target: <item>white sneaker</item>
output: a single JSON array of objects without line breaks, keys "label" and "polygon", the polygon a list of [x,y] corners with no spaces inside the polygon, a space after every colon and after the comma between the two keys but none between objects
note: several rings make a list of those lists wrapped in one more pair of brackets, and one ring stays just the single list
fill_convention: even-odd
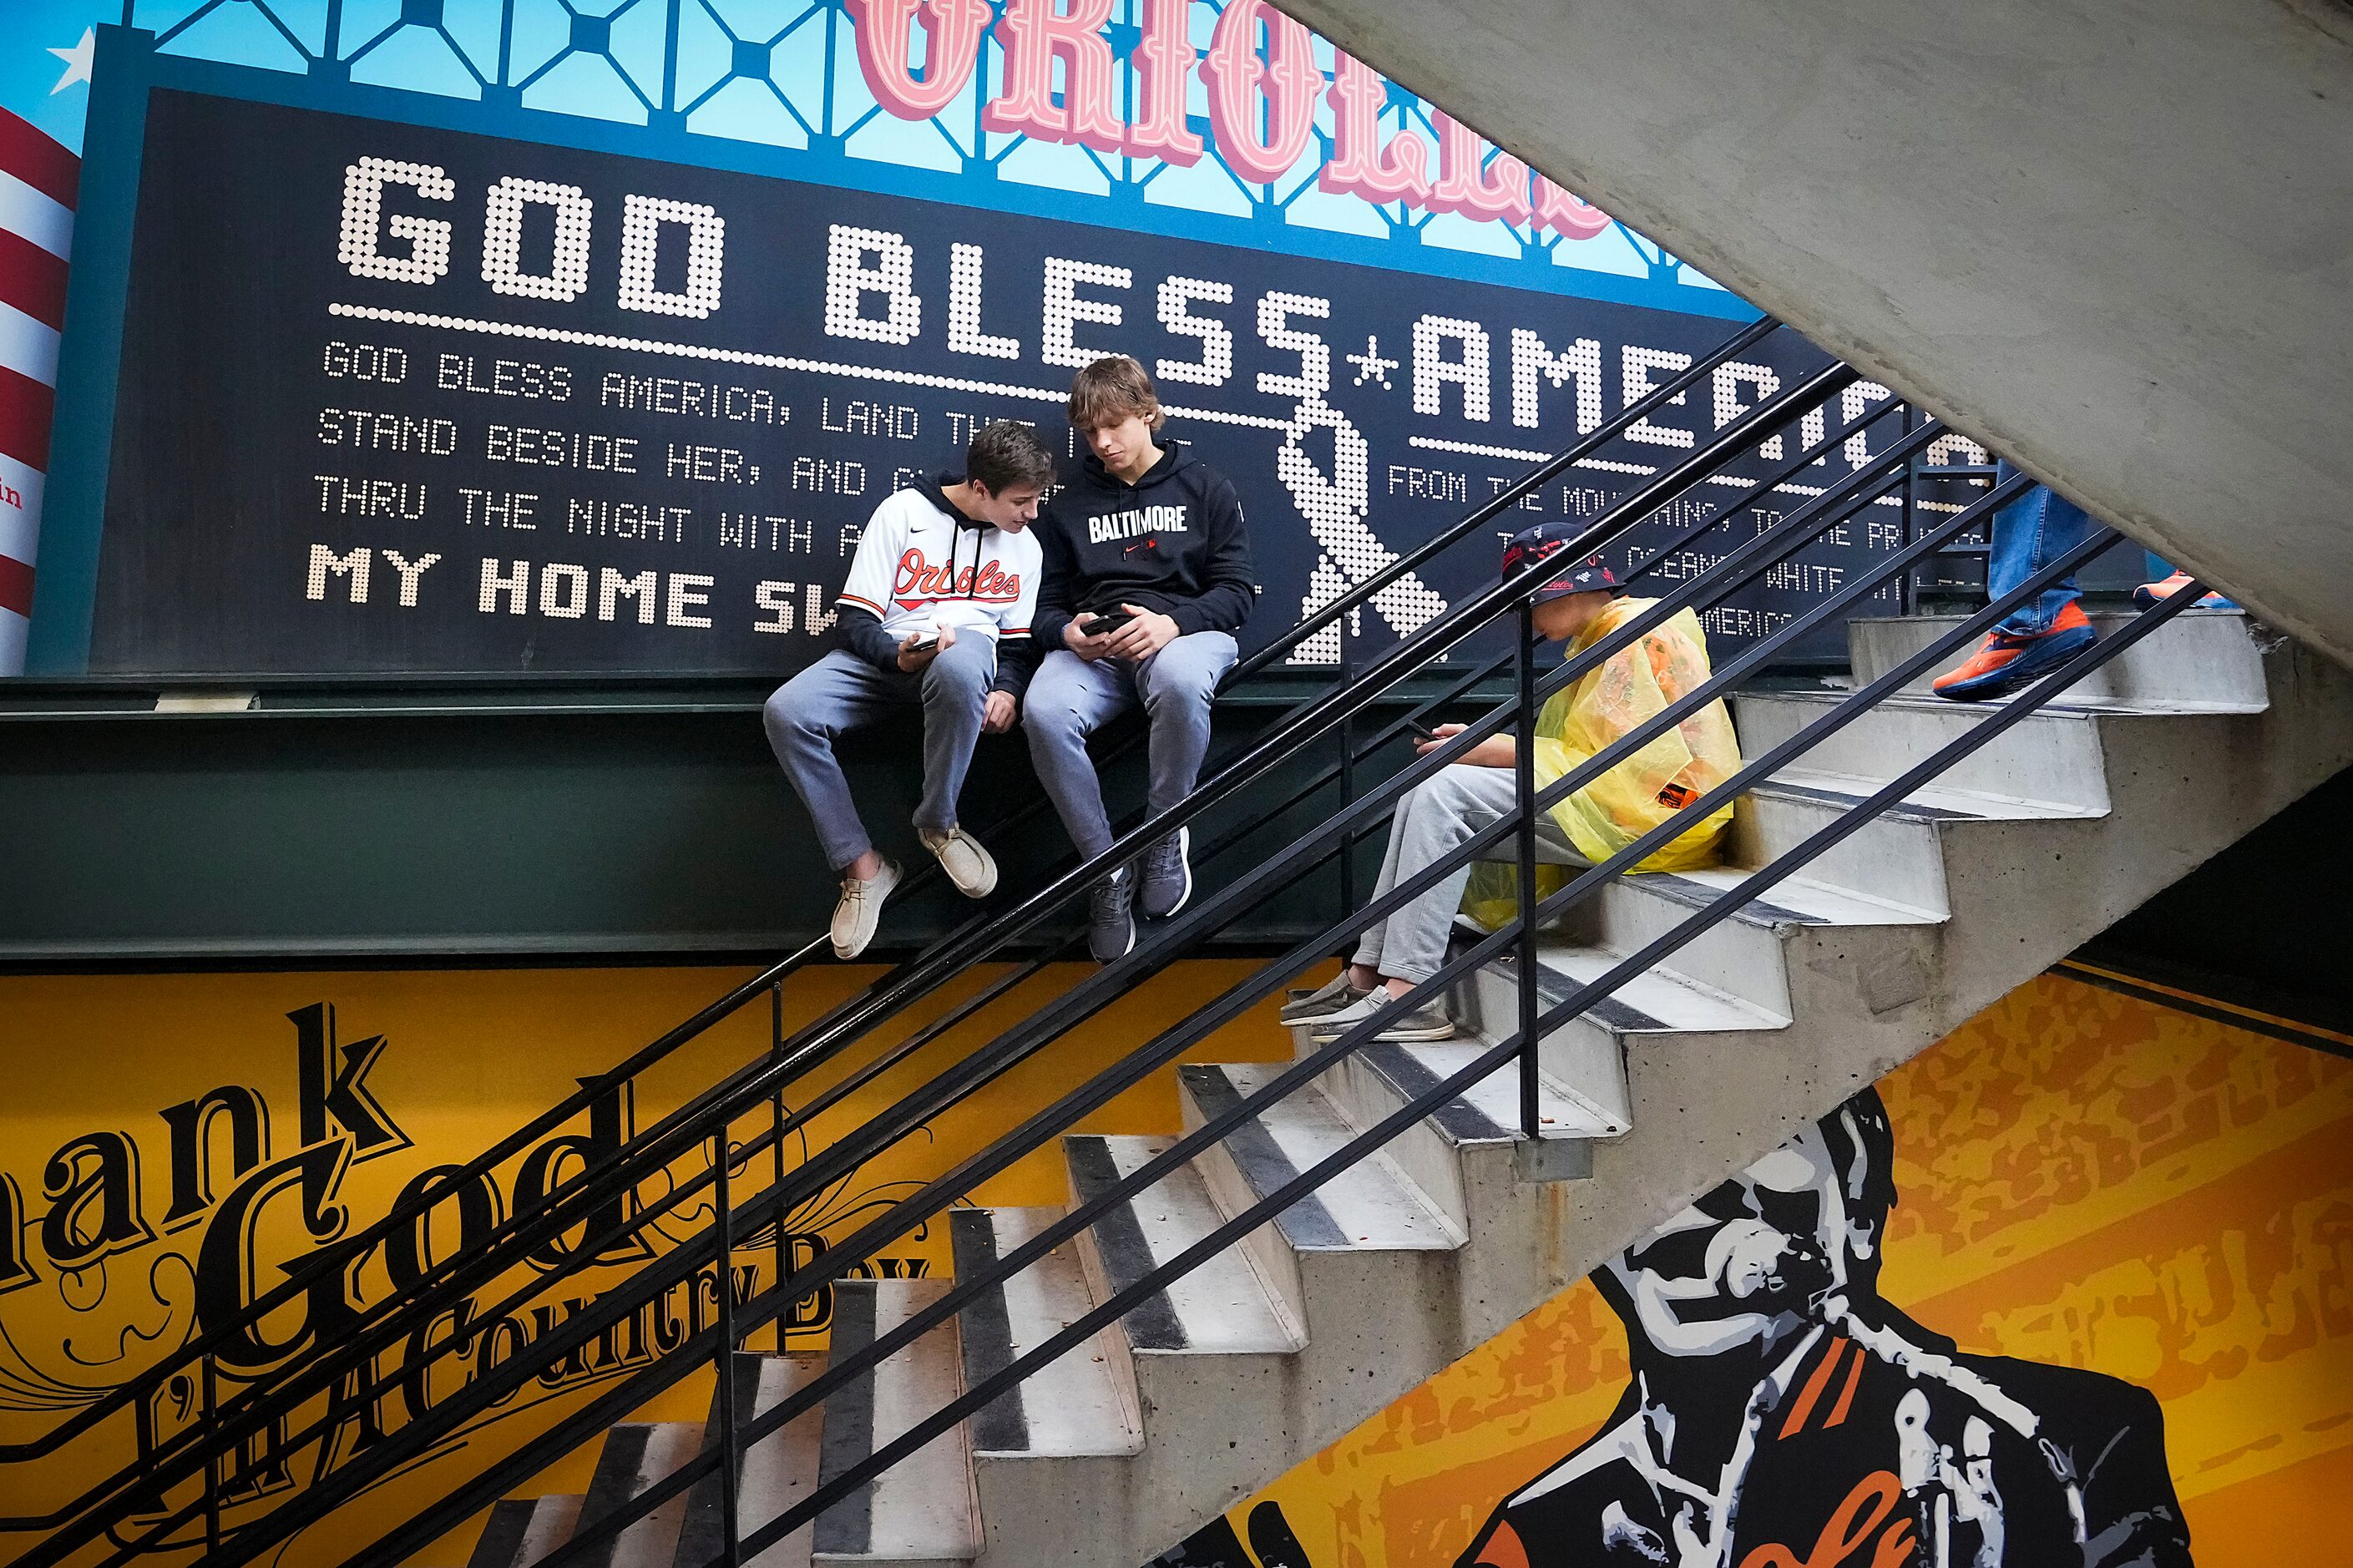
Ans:
[{"label": "white sneaker", "polygon": [[860,956],[876,934],[881,907],[900,879],[900,868],[886,858],[877,875],[869,880],[845,876],[841,883],[841,895],[832,917],[829,938],[838,958],[847,961]]},{"label": "white sneaker", "polygon": [[925,847],[933,853],[956,889],[969,899],[984,899],[993,891],[997,882],[997,868],[987,849],[958,826],[944,831],[919,830],[919,837]]}]

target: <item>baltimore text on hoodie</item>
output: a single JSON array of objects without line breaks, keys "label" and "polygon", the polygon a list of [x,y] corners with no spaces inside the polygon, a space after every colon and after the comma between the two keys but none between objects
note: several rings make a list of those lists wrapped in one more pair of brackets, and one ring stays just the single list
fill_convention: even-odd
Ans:
[{"label": "baltimore text on hoodie", "polygon": [[1162,458],[1132,486],[1108,471],[1091,451],[1068,476],[1033,527],[1043,547],[1046,575],[1031,626],[1041,648],[1060,647],[1065,626],[1076,616],[1110,611],[1124,602],[1170,616],[1180,634],[1238,630],[1254,608],[1256,591],[1243,513],[1229,480],[1191,455],[1186,444],[1164,440]]}]

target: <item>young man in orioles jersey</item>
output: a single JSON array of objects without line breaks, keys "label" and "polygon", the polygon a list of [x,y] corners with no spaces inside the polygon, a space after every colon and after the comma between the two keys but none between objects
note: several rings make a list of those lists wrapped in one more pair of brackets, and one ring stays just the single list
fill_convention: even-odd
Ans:
[{"label": "young man in orioles jersey", "polygon": [[882,904],[902,876],[898,866],[874,850],[833,749],[839,735],[919,707],[923,716],[923,792],[913,818],[919,837],[961,892],[978,900],[994,889],[997,870],[987,850],[958,825],[958,800],[977,736],[1009,730],[1035,660],[1029,638],[1039,577],[1040,548],[1028,530],[1053,473],[1052,457],[1026,425],[1003,420],[980,428],[969,444],[964,473],[897,491],[879,504],[863,531],[839,605],[840,645],[778,689],[765,705],[765,727],[774,752],[815,822],[818,839],[842,888],[829,932],[837,956],[853,959],[872,941]]},{"label": "young man in orioles jersey", "polygon": [[1603,1430],[1498,1506],[1457,1564],[1468,1568],[2190,1568],[2189,1537],[2168,1472],[2159,1405],[2148,1392],[2100,1373],[1965,1352],[1888,1304],[1877,1291],[1881,1247],[1894,1196],[1891,1128],[1876,1090],[1866,1090],[1735,1178],[1715,1187],[1592,1276],[1628,1331],[1632,1379]]}]

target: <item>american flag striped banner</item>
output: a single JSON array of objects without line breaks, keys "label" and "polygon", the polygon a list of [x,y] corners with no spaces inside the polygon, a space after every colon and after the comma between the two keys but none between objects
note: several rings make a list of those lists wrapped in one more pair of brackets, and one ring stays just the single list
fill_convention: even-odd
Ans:
[{"label": "american flag striped banner", "polygon": [[25,120],[0,109],[0,676],[22,672],[31,608],[39,523],[51,426],[79,163],[73,153]]}]

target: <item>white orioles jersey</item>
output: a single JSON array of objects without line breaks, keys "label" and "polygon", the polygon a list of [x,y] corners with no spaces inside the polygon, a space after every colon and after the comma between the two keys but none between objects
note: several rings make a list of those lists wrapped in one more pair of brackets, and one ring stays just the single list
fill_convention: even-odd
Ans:
[{"label": "white orioles jersey", "polygon": [[878,505],[863,531],[839,603],[879,616],[884,631],[895,641],[952,626],[960,637],[976,632],[995,640],[1028,637],[1041,570],[1041,549],[1033,532],[975,526],[955,514],[933,484],[900,489]]}]

